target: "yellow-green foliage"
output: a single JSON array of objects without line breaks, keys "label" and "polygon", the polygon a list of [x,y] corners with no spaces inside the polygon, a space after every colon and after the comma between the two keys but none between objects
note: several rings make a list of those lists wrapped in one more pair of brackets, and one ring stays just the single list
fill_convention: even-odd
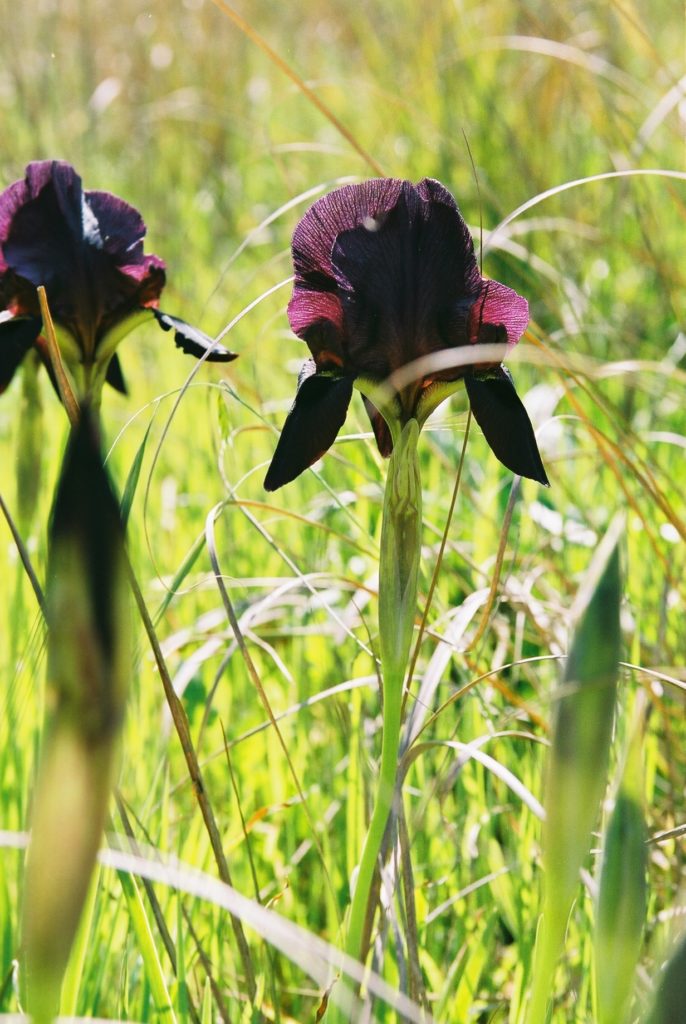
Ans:
[{"label": "yellow-green foliage", "polygon": [[[203,366],[175,406],[194,365],[154,325],[140,327],[119,348],[130,395],[105,394],[102,411],[110,471],[121,494],[142,450],[128,533],[131,558],[186,714],[235,888],[318,937],[340,946],[352,864],[368,821],[380,748],[376,580],[384,472],[358,395],[334,448],[316,468],[273,496],[261,486],[306,348],[287,328],[290,233],[309,203],[337,182],[375,174],[360,148],[388,175],[439,178],[453,191],[478,240],[524,202],[562,183],[627,168],[683,170],[683,10],[668,0],[545,3],[540,0],[362,0],[242,1],[239,12],[338,120],[358,146],[212,0],[42,0],[7,3],[0,42],[0,187],[20,178],[28,160],[59,156],[74,164],[88,188],[111,190],[142,210],[149,248],[169,264],[164,307],[215,335],[262,295],[224,340],[241,358],[225,367]],[[409,765],[403,794],[414,871],[383,935],[380,973],[446,1022],[522,1020],[532,969],[541,862],[541,823],[492,764],[508,770],[539,800],[560,657],[568,650],[570,609],[591,553],[618,509],[627,515],[622,625],[627,664],[620,669],[616,730],[606,781],[613,784],[626,739],[629,698],[644,687],[652,707],[644,742],[647,834],[664,833],[684,822],[684,448],[686,441],[684,181],[646,175],[596,181],[549,196],[514,220],[484,257],[483,272],[528,296],[533,320],[510,365],[536,426],[551,490],[525,481],[519,490],[471,426],[462,481],[407,703],[410,711],[424,683],[422,751]],[[45,646],[41,615],[3,519],[0,523],[0,1011],[20,1009],[12,962],[19,957],[24,854],[9,847],[26,828],[45,704]],[[217,868],[146,638],[138,625],[118,784],[137,839],[217,878]],[[249,1020],[245,976],[228,914],[209,899],[181,896],[189,922],[177,955],[180,898],[163,884],[153,886],[169,941],[137,882],[167,991],[181,1022],[185,997],[200,1019]],[[0,397],[0,496],[18,523],[38,579],[45,581],[47,518],[68,423],[42,373],[43,427],[23,421],[21,380]],[[131,910],[114,869],[101,870],[75,1010],[83,1015],[157,1021],[152,985]],[[419,439],[424,519],[418,624],[436,563],[465,432],[467,402],[460,391],[434,415]],[[281,1022],[314,1020],[326,986],[246,927],[262,1013]],[[593,1018],[593,902],[580,886],[555,984],[554,1024],[584,1024]],[[640,979],[664,954],[660,922],[677,911],[683,840],[673,836],[649,845],[647,914]],[[219,502],[215,557],[290,758],[290,767],[229,627],[203,537],[207,515]],[[24,443],[41,448],[43,470],[29,523]],[[418,982],[403,936],[416,931]],[[377,1003],[376,1019],[391,1023],[398,1013]],[[600,840],[583,865],[594,878]],[[185,990],[173,973],[177,958],[183,966]],[[469,757],[469,743],[494,761]],[[124,831],[113,805],[113,829]]]}]

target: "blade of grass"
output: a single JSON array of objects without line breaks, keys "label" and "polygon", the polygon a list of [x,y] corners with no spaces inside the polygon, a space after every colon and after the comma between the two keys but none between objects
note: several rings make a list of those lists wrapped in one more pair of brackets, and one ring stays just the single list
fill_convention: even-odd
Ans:
[{"label": "blade of grass", "polygon": [[[403,697],[402,714],[404,715],[409,690],[415,671],[425,629],[446,547],[449,531],[460,486],[470,429],[472,415],[470,406],[468,413],[463,442],[454,485],[438,553],[432,575],[428,593],[423,612],[418,634],[408,666]],[[406,743],[412,732],[412,723],[410,719],[406,726]]]},{"label": "blade of grass", "polygon": [[168,989],[140,892],[134,876],[123,870],[118,870],[117,873],[128,908],[129,918],[136,937],[138,947],[157,1012],[173,1024],[177,1024],[177,1019]]},{"label": "blade of grass", "polygon": [[679,1024],[683,1019],[684,1006],[686,1006],[686,930],[679,937],[670,956],[657,979],[652,1008],[643,1024]]},{"label": "blade of grass", "polygon": [[[433,1024],[408,997],[394,989],[390,984],[311,932],[289,921],[273,911],[244,896],[229,885],[177,860],[163,851],[154,849],[144,856],[124,850],[117,850],[111,846],[100,852],[100,862],[130,875],[143,876],[227,910],[254,929],[323,988],[328,984],[332,967],[341,970],[358,985],[364,981],[369,992],[415,1024]],[[333,989],[331,1000],[349,1012],[353,1021],[361,1020],[361,1005],[347,984],[340,982]],[[111,845],[115,837],[110,837]]]},{"label": "blade of grass", "polygon": [[[156,925],[164,946],[171,966],[175,976],[179,978],[179,968],[177,960],[177,951],[167,925],[156,893],[149,879],[142,879],[146,895],[151,908]],[[115,801],[124,832],[131,841],[135,844],[135,838],[124,800],[119,792],[115,790]],[[199,1024],[198,1012],[191,1000],[188,1010],[195,1024]],[[146,842],[150,840],[146,834]]]},{"label": "blade of grass", "polygon": [[[203,782],[202,775],[190,733],[190,727],[184,707],[174,689],[146,604],[131,567],[129,567],[129,580],[137,607],[152,649],[174,725],[181,745],[198,804],[200,809],[221,880],[230,886],[231,876],[213,810]],[[241,923],[237,918],[231,915],[231,922],[242,963],[250,1000],[254,1000],[257,989],[251,955]]]},{"label": "blade of grass", "polygon": [[56,336],[54,325],[48,304],[47,296],[44,286],[39,286],[37,290],[49,360],[53,371],[59,394],[73,428],[79,421],[79,405],[74,393],[62,359]]},{"label": "blade of grass", "polygon": [[238,28],[287,76],[306,97],[346,140],[377,176],[384,177],[384,172],[376,160],[366,152],[353,135],[342,123],[330,109],[290,66],[245,19],[224,0],[213,0],[214,5],[231,19]]},{"label": "blade of grass", "polygon": [[7,506],[1,494],[0,495],[0,508],[7,523],[9,528],[23,566],[32,588],[38,605],[45,619],[46,605],[44,593],[33,568],[29,554],[17,527]]},{"label": "blade of grass", "polygon": [[154,419],[154,413],[149,422],[142,440],[137,450],[126,481],[120,504],[120,510],[124,527],[127,524],[133,501],[140,476],[145,451]]},{"label": "blade of grass", "polygon": [[71,951],[69,960],[62,983],[59,1015],[74,1017],[77,1013],[79,993],[84,975],[84,970],[92,925],[94,917],[100,878],[100,869],[98,865],[93,873],[78,929]]}]

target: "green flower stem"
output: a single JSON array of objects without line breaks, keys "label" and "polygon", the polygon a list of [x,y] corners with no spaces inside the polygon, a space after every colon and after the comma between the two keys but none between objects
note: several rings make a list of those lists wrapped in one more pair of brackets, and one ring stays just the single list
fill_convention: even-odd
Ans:
[{"label": "green flower stem", "polygon": [[358,961],[363,953],[364,932],[373,877],[395,795],[402,710],[402,693],[415,619],[418,572],[421,547],[421,489],[417,451],[419,428],[416,419],[410,419],[396,439],[389,466],[384,503],[380,556],[379,587],[379,619],[381,667],[383,691],[383,725],[380,773],[376,801],[363,849],[351,907],[346,953]]}]

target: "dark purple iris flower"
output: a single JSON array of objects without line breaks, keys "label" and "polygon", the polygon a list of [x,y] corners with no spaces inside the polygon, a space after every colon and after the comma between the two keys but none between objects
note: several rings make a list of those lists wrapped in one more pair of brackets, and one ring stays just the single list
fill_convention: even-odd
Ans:
[{"label": "dark purple iris flower", "polygon": [[[301,371],[295,401],[288,415],[265,480],[266,490],[274,490],[295,478],[330,448],[344,422],[355,382],[362,393],[381,454],[391,455],[395,430],[414,417],[421,423],[435,406],[455,389],[454,382],[464,379],[472,411],[495,455],[510,471],[548,484],[529,417],[515,390],[512,378],[501,362],[479,358],[478,345],[485,343],[516,345],[528,323],[528,302],[508,287],[480,276],[472,238],[451,194],[438,182],[427,178],[416,185],[396,179],[379,179],[343,187],[315,202],[300,222],[293,237],[294,291],[287,311],[292,330],[307,343],[312,355]],[[368,396],[394,373],[414,360],[443,352],[441,367],[399,388],[381,413]],[[474,345],[474,362],[446,367],[445,351],[463,349]]]},{"label": "dark purple iris flower", "polygon": [[35,345],[46,360],[37,287],[43,285],[61,345],[64,340],[67,359],[82,365],[87,384],[102,374],[111,385],[124,393],[125,385],[115,349],[119,340],[142,320],[154,317],[163,330],[175,330],[176,345],[198,358],[210,349],[209,361],[230,361],[235,355],[180,319],[164,314],[156,307],[165,282],[165,263],[155,255],[146,255],[142,249],[146,227],[138,211],[111,193],[83,190],[79,174],[66,162],[45,161],[28,164],[25,177],[0,193],[0,312],[0,357],[0,393],[6,389],[27,352]]}]

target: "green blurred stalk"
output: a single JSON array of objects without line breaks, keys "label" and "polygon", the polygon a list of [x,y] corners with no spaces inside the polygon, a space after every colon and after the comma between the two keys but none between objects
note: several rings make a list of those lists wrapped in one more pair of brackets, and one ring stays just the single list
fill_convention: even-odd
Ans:
[{"label": "green blurred stalk", "polygon": [[395,443],[390,461],[384,500],[379,577],[379,638],[383,693],[382,751],[376,801],[363,849],[353,896],[345,952],[357,961],[363,956],[371,924],[369,917],[369,898],[379,854],[393,804],[396,787],[402,708],[402,693],[412,636],[416,609],[418,573],[421,547],[421,487],[417,449],[419,426],[412,418],[403,428]]},{"label": "green blurred stalk", "polygon": [[573,615],[576,625],[559,696],[556,703],[552,742],[547,764],[545,795],[546,818],[543,835],[544,901],[535,947],[532,989],[526,1017],[527,1024],[542,1024],[546,1019],[557,962],[563,947],[567,921],[579,884],[579,871],[590,849],[591,837],[607,782],[607,770],[614,715],[621,639],[619,617],[621,582],[618,543],[623,524],[618,518],[613,523],[594,556],[577,598]]},{"label": "green blurred stalk", "polygon": [[657,977],[651,1010],[646,1017],[642,1019],[642,1024],[680,1024],[684,1019],[684,1008],[686,1004],[686,930],[680,934],[675,942],[669,958],[662,967]]},{"label": "green blurred stalk", "polygon": [[625,762],[614,804],[606,829],[600,875],[594,940],[597,1013],[598,1024],[624,1024],[627,1018],[633,992],[636,967],[641,950],[647,902],[646,870],[647,866],[646,833],[643,808],[643,726],[645,718],[643,692],[639,691]]},{"label": "green blurred stalk", "polygon": [[23,924],[28,1008],[36,1024],[46,1024],[58,1013],[62,980],[87,896],[91,876],[102,835],[116,759],[116,741],[124,714],[130,667],[130,614],[123,533],[118,506],[103,466],[96,423],[89,409],[85,407],[71,434],[56,491],[50,526],[46,610],[48,629],[48,716],[33,799],[31,836],[26,865]]}]

